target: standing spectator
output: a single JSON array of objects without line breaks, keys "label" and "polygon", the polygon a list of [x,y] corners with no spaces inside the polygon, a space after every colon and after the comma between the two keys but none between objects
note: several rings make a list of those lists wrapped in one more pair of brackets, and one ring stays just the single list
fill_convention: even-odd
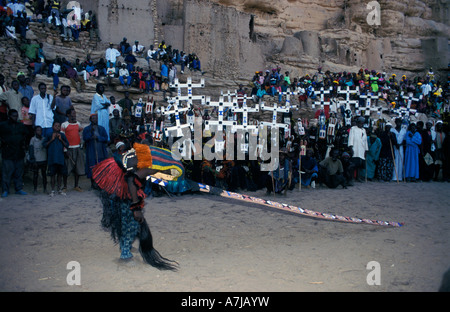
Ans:
[{"label": "standing spectator", "polygon": [[403,146],[406,134],[406,130],[402,126],[402,118],[395,118],[395,126],[391,130],[395,136],[396,140],[396,144],[393,146],[394,152],[394,169],[393,176],[392,180],[399,180],[400,181],[404,179],[404,151]]},{"label": "standing spectator", "polygon": [[110,136],[111,142],[113,142],[113,144],[118,137],[119,139],[119,136],[121,129],[123,126],[123,122],[118,109],[114,109],[112,113],[113,117],[109,120]]},{"label": "standing spectator", "polygon": [[18,111],[12,108],[8,113],[8,120],[0,123],[0,136],[2,159],[2,193],[1,197],[7,197],[10,189],[11,179],[14,184],[16,194],[23,195],[27,195],[27,193],[23,191],[23,174],[24,168],[25,148],[26,138],[28,134],[27,130],[23,124],[18,119]]},{"label": "standing spectator", "polygon": [[114,96],[110,96],[110,101],[111,105],[109,107],[109,119],[114,118],[113,111],[117,109],[121,118],[122,114],[122,108],[117,102],[116,104],[116,100]]},{"label": "standing spectator", "polygon": [[96,113],[90,115],[90,125],[84,128],[83,133],[83,140],[85,144],[86,151],[85,172],[87,178],[91,179],[91,189],[95,188],[94,187],[94,182],[92,179],[92,169],[94,166],[108,157],[107,149],[108,135],[104,127],[98,125],[98,117]]},{"label": "standing spectator", "polygon": [[357,121],[355,126],[351,127],[349,134],[348,142],[348,146],[350,149],[352,157],[352,162],[354,163],[356,171],[356,177],[358,181],[362,181],[360,178],[360,171],[365,168],[365,157],[368,150],[368,144],[366,131],[363,127],[365,121],[364,117],[358,117]]},{"label": "standing spectator", "polygon": [[77,120],[76,113],[75,109],[72,107],[66,111],[68,120],[61,125],[61,132],[65,134],[67,138],[69,145],[66,154],[65,164],[67,169],[67,174],[64,179],[66,179],[64,184],[67,185],[67,176],[73,172],[74,176],[74,190],[80,192],[84,191],[79,187],[79,177],[85,174],[84,152],[81,147],[81,137],[83,129],[81,125]]},{"label": "standing spectator", "polygon": [[378,168],[377,169],[378,174],[378,178],[383,181],[388,182],[392,180],[393,174],[394,172],[400,170],[394,164],[394,151],[393,147],[397,144],[396,136],[391,130],[392,126],[390,123],[386,123],[384,131],[380,134],[381,146]]},{"label": "standing spectator", "polygon": [[39,125],[35,129],[35,136],[30,140],[29,151],[29,160],[33,174],[33,188],[34,186],[33,194],[37,194],[38,180],[39,172],[41,173],[43,184],[43,192],[46,193],[47,191],[47,151],[43,144],[44,139],[42,135],[42,129]]},{"label": "standing spectator", "polygon": [[[0,100],[0,122],[8,120],[7,112],[8,108],[6,100]],[[5,78],[3,74],[0,74],[0,95],[8,91],[8,87],[5,84]]]},{"label": "standing spectator", "polygon": [[65,158],[64,153],[64,149],[69,147],[69,144],[65,135],[61,131],[61,124],[57,121],[53,121],[52,128],[53,132],[46,136],[43,143],[47,150],[48,175],[50,176],[50,180],[52,190],[50,194],[52,197],[56,195],[55,186],[55,182],[59,194],[66,195],[65,187],[61,188],[62,180],[63,176],[66,175]]},{"label": "standing spectator", "polygon": [[411,123],[405,137],[406,146],[405,153],[405,177],[407,182],[416,182],[417,179],[419,179],[419,155],[420,151],[419,147],[422,142],[422,138],[420,134],[416,129],[416,125],[413,123]]},{"label": "standing spectator", "polygon": [[56,91],[54,97],[55,97],[55,101],[54,120],[59,122],[61,125],[65,122],[66,122],[68,118],[67,115],[67,110],[74,107],[73,106],[70,96],[71,88],[67,85],[62,85],[60,91],[61,89],[61,95],[59,95]]},{"label": "standing spectator", "polygon": [[47,87],[45,83],[39,83],[38,88],[39,90],[39,94],[33,97],[31,101],[30,106],[29,112],[30,116],[33,121],[34,126],[41,126],[43,130],[43,135],[44,137],[52,133],[53,131],[52,127],[53,121],[55,104],[53,95],[47,94]]},{"label": "standing spectator", "polygon": [[97,121],[98,125],[103,127],[106,131],[107,135],[107,142],[109,139],[109,107],[111,103],[107,97],[104,94],[105,89],[103,84],[99,83],[96,87],[96,93],[93,98],[91,106],[91,114],[97,114]]},{"label": "standing spectator", "polygon": [[20,86],[19,81],[15,80],[11,83],[11,89],[7,91],[0,94],[0,102],[5,100],[7,107],[8,111],[13,109],[17,111],[18,113],[18,121],[22,121],[23,118],[21,114],[22,103],[22,99],[23,95],[19,92],[19,88]]},{"label": "standing spectator", "polygon": [[122,116],[128,115],[129,116],[134,116],[134,104],[132,100],[132,99],[129,98],[129,93],[130,92],[126,91],[124,93],[124,98],[118,101],[119,106],[122,108]]},{"label": "standing spectator", "polygon": [[440,169],[442,168],[443,170],[443,174],[444,182],[446,179],[446,173],[444,169],[445,156],[444,153],[444,144],[446,136],[446,135],[443,128],[443,122],[440,120],[436,122],[435,128],[436,136],[434,142],[436,150],[435,151],[435,164],[434,181],[438,181]]},{"label": "standing spectator", "polygon": [[22,122],[25,126],[27,129],[28,133],[26,141],[26,145],[27,147],[29,143],[34,134],[33,123],[30,117],[29,116],[29,110],[30,100],[26,97],[22,97],[22,109],[21,107]]},{"label": "standing spectator", "polygon": [[366,154],[366,168],[362,170],[364,171],[367,177],[367,179],[372,180],[375,176],[377,165],[379,159],[381,148],[382,146],[381,141],[373,132],[368,138],[368,150]]},{"label": "standing spectator", "polygon": [[23,72],[19,72],[17,76],[17,78],[19,82],[19,87],[18,91],[25,97],[27,97],[31,102],[31,100],[34,95],[34,91],[32,87],[32,86],[27,83],[27,78],[26,78],[24,73]]},{"label": "standing spectator", "polygon": [[120,56],[120,52],[116,49],[114,47],[113,43],[110,43],[109,47],[110,48],[106,49],[105,56],[108,68],[111,64],[114,68],[117,60],[117,57]]}]

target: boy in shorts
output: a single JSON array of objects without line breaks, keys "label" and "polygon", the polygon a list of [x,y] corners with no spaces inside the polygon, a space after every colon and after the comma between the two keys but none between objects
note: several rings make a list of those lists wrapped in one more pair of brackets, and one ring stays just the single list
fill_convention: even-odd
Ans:
[{"label": "boy in shorts", "polygon": [[79,177],[84,175],[85,171],[84,152],[81,147],[81,136],[83,129],[82,125],[77,121],[76,110],[72,107],[67,110],[66,113],[68,120],[61,125],[61,132],[65,134],[69,144],[66,154],[65,162],[67,170],[67,175],[64,176],[64,186],[68,185],[67,184],[67,176],[73,172],[74,176],[74,190],[80,192],[84,191],[79,187]]}]

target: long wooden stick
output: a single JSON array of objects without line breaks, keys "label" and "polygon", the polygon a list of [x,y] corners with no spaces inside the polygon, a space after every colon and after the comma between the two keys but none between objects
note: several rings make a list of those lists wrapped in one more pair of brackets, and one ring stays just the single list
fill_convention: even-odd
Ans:
[{"label": "long wooden stick", "polygon": [[[258,204],[285,211],[302,215],[308,217],[316,218],[324,220],[343,222],[359,224],[366,224],[390,227],[400,227],[405,224],[401,222],[395,222],[374,220],[363,218],[349,217],[326,213],[319,212],[301,208],[296,206],[280,203],[237,193],[231,192],[200,183],[197,183],[193,182],[198,185],[200,191],[202,192],[242,201]],[[147,180],[160,185],[168,182],[148,175]]]},{"label": "long wooden stick", "polygon": [[400,227],[404,225],[404,223],[398,222],[383,221],[364,218],[349,217],[319,212],[301,208],[296,206],[285,204],[241,194],[228,191],[198,183],[201,192],[222,196],[220,197],[230,198],[242,201],[259,204],[273,208],[298,214],[309,217],[332,221],[337,221],[350,223],[365,224],[393,227]]},{"label": "long wooden stick", "polygon": [[395,160],[393,148],[392,143],[390,139],[389,137],[389,139],[390,145],[392,157],[393,157],[393,161],[395,169],[397,181],[397,184],[399,184],[398,172]]}]

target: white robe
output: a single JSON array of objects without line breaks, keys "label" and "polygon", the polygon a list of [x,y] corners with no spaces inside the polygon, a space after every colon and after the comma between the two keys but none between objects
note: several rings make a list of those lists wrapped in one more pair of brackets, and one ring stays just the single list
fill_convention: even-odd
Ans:
[{"label": "white robe", "polygon": [[348,141],[348,146],[353,148],[353,157],[362,158],[360,159],[365,159],[365,151],[368,151],[368,143],[366,131],[364,128],[360,128],[356,126],[354,126],[350,129]]},{"label": "white robe", "polygon": [[398,131],[394,128],[391,128],[391,132],[392,132],[396,135],[397,143],[401,147],[397,148],[396,146],[393,147],[394,151],[394,165],[395,163],[392,181],[397,180],[397,173],[398,175],[398,181],[403,180],[404,174],[403,176],[404,168],[404,150],[402,144],[405,138],[406,132],[406,130],[402,127],[400,131]]}]

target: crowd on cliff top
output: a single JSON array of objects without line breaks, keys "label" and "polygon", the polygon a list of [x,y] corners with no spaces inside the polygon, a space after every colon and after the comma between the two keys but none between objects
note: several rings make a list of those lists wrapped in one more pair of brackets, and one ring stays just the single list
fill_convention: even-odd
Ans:
[{"label": "crowd on cliff top", "polygon": [[[118,44],[110,43],[105,52],[104,57],[94,60],[88,55],[83,59],[67,60],[63,56],[51,61],[46,58],[42,43],[32,42],[26,38],[29,22],[40,22],[50,28],[59,31],[62,41],[77,41],[81,32],[89,32],[91,40],[100,40],[96,14],[91,11],[84,13],[81,9],[81,19],[79,23],[75,20],[74,14],[70,16],[71,10],[62,10],[60,1],[49,0],[46,4],[42,1],[28,1],[24,4],[16,1],[12,1],[0,7],[0,35],[13,38],[22,56],[27,61],[29,74],[33,80],[36,75],[43,74],[53,78],[53,87],[57,90],[61,76],[70,79],[72,87],[82,93],[90,79],[104,80],[108,85],[112,85],[112,79],[117,77],[124,88],[135,87],[147,93],[161,91],[165,93],[171,90],[167,87],[177,76],[177,64],[181,69],[181,74],[187,68],[192,71],[201,71],[201,65],[198,56],[194,53],[187,54],[174,48],[163,41],[155,47],[151,45],[147,49],[137,41],[130,45],[126,37]],[[139,64],[137,58],[145,58],[148,63],[148,68]],[[153,59],[157,68],[153,70],[151,64]],[[121,61],[116,60],[121,55]]]}]

